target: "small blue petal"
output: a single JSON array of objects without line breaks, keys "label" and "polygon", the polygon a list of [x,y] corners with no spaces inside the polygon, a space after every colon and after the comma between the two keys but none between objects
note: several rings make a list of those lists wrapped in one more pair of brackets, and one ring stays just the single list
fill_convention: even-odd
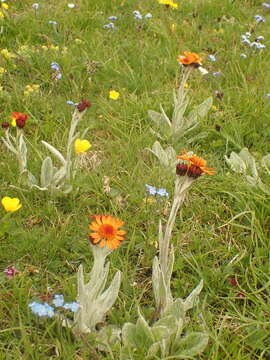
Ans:
[{"label": "small blue petal", "polygon": [[262,3],[262,6],[268,9],[270,9],[270,4],[266,3]]},{"label": "small blue petal", "polygon": [[161,188],[157,190],[157,194],[161,196],[161,197],[165,197],[169,198],[169,193],[165,190],[167,189]]},{"label": "small blue petal", "polygon": [[208,59],[214,62],[216,61],[216,57],[214,55],[210,55],[209,54]]},{"label": "small blue petal", "polygon": [[64,296],[62,295],[57,295],[57,293],[54,297],[53,301],[51,302],[55,305],[53,306],[59,307],[63,306],[64,302]]},{"label": "small blue petal", "polygon": [[115,16],[111,16],[107,18],[109,19],[108,20],[112,21],[116,21],[118,18]]},{"label": "small blue petal", "polygon": [[79,308],[79,304],[75,302],[71,302],[73,303],[67,303],[63,305],[63,308],[68,309],[66,310],[71,310],[73,312],[77,312]]},{"label": "small blue petal", "polygon": [[146,186],[145,184],[146,188],[150,195],[155,195],[157,192],[157,188],[153,186],[146,184]]}]

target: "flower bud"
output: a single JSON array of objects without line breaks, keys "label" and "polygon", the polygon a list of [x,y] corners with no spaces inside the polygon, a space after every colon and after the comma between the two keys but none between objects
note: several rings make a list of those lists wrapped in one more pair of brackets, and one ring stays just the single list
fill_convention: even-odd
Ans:
[{"label": "flower bud", "polygon": [[188,168],[187,175],[192,178],[196,179],[202,175],[203,174],[203,170],[198,166],[194,165],[190,165]]},{"label": "flower bud", "polygon": [[83,111],[91,106],[91,104],[88,100],[84,99],[77,105],[77,108],[79,112],[83,112]]},{"label": "flower bud", "polygon": [[10,125],[9,122],[2,122],[1,127],[4,129],[8,129]]},{"label": "flower bud", "polygon": [[188,165],[184,163],[178,163],[176,166],[176,174],[180,176],[185,176],[188,170]]}]

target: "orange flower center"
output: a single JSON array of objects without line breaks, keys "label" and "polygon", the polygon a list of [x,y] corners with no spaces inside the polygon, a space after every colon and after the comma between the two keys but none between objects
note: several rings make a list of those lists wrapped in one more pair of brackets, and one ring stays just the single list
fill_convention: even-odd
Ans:
[{"label": "orange flower center", "polygon": [[116,230],[112,225],[108,224],[102,224],[99,229],[99,233],[102,238],[109,238],[114,236],[116,232]]}]

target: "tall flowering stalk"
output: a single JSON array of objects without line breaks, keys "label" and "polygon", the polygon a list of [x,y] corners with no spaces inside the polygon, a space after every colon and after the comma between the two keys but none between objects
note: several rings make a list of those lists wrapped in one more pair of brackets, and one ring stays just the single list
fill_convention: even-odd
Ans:
[{"label": "tall flowering stalk", "polygon": [[177,176],[175,180],[174,198],[168,220],[164,228],[161,223],[159,225],[159,257],[155,257],[153,263],[153,285],[156,303],[156,316],[158,317],[163,315],[167,307],[172,303],[173,299],[170,288],[170,282],[173,269],[174,259],[174,249],[171,243],[172,233],[178,211],[185,199],[187,193],[193,182],[199,177],[204,174],[213,175],[215,171],[211,168],[206,167],[206,161],[194,154],[184,152],[184,153],[176,157],[183,161],[176,165],[176,172]]},{"label": "tall flowering stalk", "polygon": [[156,311],[153,317],[150,326],[139,310],[138,319],[136,324],[128,323],[124,324],[122,331],[122,339],[124,347],[122,360],[128,358],[139,360],[143,358],[148,359],[182,359],[193,358],[204,350],[208,342],[208,333],[204,331],[196,332],[185,330],[189,322],[189,318],[186,315],[187,311],[191,309],[196,305],[198,298],[203,286],[202,280],[186,299],[178,298],[174,299],[171,292],[170,285],[174,262],[174,249],[171,244],[172,232],[179,208],[182,204],[189,189],[194,181],[203,174],[214,175],[214,170],[206,167],[206,161],[194,154],[184,152],[184,153],[176,157],[182,161],[176,165],[176,175],[174,197],[169,217],[167,222],[164,227],[160,221],[159,226],[159,255],[154,257],[153,261],[152,278],[152,283],[156,305]]}]

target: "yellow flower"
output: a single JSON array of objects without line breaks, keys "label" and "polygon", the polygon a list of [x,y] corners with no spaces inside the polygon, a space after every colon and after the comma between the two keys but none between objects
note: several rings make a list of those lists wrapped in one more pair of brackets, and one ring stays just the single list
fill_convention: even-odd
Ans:
[{"label": "yellow flower", "polygon": [[[15,54],[14,54],[10,52],[5,48],[6,49],[2,49],[0,53],[6,58],[8,59],[9,58],[16,57]],[[1,14],[0,16],[1,18]]]},{"label": "yellow flower", "polygon": [[8,4],[4,3],[2,3],[2,8],[7,10],[9,8]]},{"label": "yellow flower", "polygon": [[0,68],[0,77],[6,72],[8,71],[4,68],[2,67],[1,67]]},{"label": "yellow flower", "polygon": [[178,4],[175,3],[171,0],[158,0],[159,3],[164,5],[168,5],[166,6],[176,9],[178,8]]},{"label": "yellow flower", "polygon": [[78,154],[79,153],[86,152],[91,146],[90,142],[87,140],[76,139],[74,145],[75,152]]},{"label": "yellow flower", "polygon": [[111,90],[109,93],[109,98],[115,100],[117,100],[118,99],[120,95],[119,92],[115,91],[116,90]]},{"label": "yellow flower", "polygon": [[16,119],[14,118],[12,118],[11,123],[12,126],[15,127],[17,126]]},{"label": "yellow flower", "polygon": [[218,107],[214,105],[213,104],[212,109],[213,111],[217,111],[218,109]]},{"label": "yellow flower", "polygon": [[187,83],[185,83],[184,86],[184,88],[189,88],[189,84]]},{"label": "yellow flower", "polygon": [[23,206],[20,204],[20,200],[17,198],[12,198],[5,196],[7,197],[2,198],[2,205],[7,212],[14,212],[20,209]]},{"label": "yellow flower", "polygon": [[157,200],[153,198],[145,198],[144,197],[143,202],[144,205],[149,204],[153,204],[157,202]]},{"label": "yellow flower", "polygon": [[0,9],[0,18],[4,18],[4,14]]}]

